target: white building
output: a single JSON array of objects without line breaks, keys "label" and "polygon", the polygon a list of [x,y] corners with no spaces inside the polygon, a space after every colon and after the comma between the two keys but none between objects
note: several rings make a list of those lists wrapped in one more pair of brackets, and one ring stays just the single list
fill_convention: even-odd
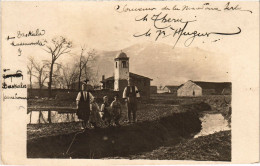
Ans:
[{"label": "white building", "polygon": [[128,83],[127,81],[129,78],[129,59],[125,53],[123,51],[116,56],[114,63],[114,91],[120,91],[126,87]]},{"label": "white building", "polygon": [[193,82],[193,81],[190,80],[188,81],[181,86],[177,91],[177,96],[202,96],[202,88]]},{"label": "white building", "polygon": [[178,88],[177,92],[177,96],[194,96],[211,95],[230,94],[231,94],[231,82],[211,82],[193,81],[189,80]]}]

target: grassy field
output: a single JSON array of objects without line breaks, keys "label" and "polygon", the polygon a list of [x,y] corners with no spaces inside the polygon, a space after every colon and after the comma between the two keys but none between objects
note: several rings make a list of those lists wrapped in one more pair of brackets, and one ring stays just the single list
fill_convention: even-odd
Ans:
[{"label": "grassy field", "polygon": [[[200,137],[195,139],[191,136],[200,131],[201,127],[201,123],[199,119],[201,113],[220,113],[231,122],[231,107],[225,101],[231,102],[231,96],[178,97],[168,94],[157,94],[151,96],[150,101],[143,101],[139,103],[137,115],[138,119],[138,123],[129,125],[123,121],[126,119],[126,108],[124,107],[121,120],[122,128],[107,128],[107,126],[101,124],[101,129],[91,129],[79,135],[71,153],[64,155],[76,132],[81,131],[79,122],[54,124],[33,124],[27,125],[27,154],[29,158],[66,158],[70,157],[75,158],[108,158],[149,159],[208,160],[227,161],[231,161],[231,136],[230,131],[217,133],[211,135]],[[50,107],[60,107],[75,108],[75,101],[62,101],[42,99],[33,99],[28,101],[28,107],[35,109]],[[108,141],[103,139],[107,137]]]}]

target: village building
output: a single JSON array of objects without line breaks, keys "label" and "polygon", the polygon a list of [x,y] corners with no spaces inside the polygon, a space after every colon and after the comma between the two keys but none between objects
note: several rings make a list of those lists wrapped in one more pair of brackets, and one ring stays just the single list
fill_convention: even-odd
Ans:
[{"label": "village building", "polygon": [[194,96],[211,95],[230,94],[231,94],[231,82],[210,82],[194,81],[190,80],[180,86],[177,91],[177,96]]},{"label": "village building", "polygon": [[116,91],[122,92],[124,89],[128,84],[128,80],[130,77],[133,81],[133,82],[138,89],[140,93],[141,97],[146,98],[150,98],[150,83],[152,80],[153,79],[143,76],[133,73],[129,72],[129,58],[125,53],[121,51],[116,57],[114,60],[114,76],[105,79],[104,75],[103,77],[102,75],[102,81],[101,81],[104,90],[105,89],[110,89]]},{"label": "village building", "polygon": [[150,94],[156,94],[157,92],[157,86],[150,86]]},{"label": "village building", "polygon": [[163,89],[164,92],[167,93],[171,93],[177,95],[177,90],[179,87],[180,86],[176,86],[166,85]]}]

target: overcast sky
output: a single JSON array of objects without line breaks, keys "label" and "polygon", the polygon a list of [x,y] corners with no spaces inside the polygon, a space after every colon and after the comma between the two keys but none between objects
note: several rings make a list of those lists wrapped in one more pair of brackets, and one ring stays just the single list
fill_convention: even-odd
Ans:
[{"label": "overcast sky", "polygon": [[[12,36],[16,36],[18,30],[27,34],[28,31],[45,30],[46,34],[40,38],[48,41],[55,36],[63,36],[69,38],[73,43],[72,53],[79,53],[80,46],[85,45],[89,48],[108,51],[121,50],[137,43],[142,43],[148,41],[155,41],[155,36],[135,38],[133,34],[140,34],[145,32],[151,28],[155,32],[153,22],[149,19],[152,15],[162,13],[162,15],[168,14],[168,17],[185,20],[198,20],[190,24],[186,29],[187,31],[210,32],[227,32],[225,33],[237,32],[239,26],[242,31],[239,35],[229,36],[222,36],[214,35],[207,37],[195,38],[193,42],[189,47],[199,48],[211,52],[215,55],[219,54],[219,60],[225,65],[230,66],[240,60],[237,55],[245,55],[250,54],[250,51],[255,51],[253,47],[245,46],[243,42],[251,42],[246,39],[254,39],[258,37],[251,29],[257,29],[255,24],[251,24],[252,19],[257,18],[257,13],[250,14],[249,12],[227,12],[205,11],[201,12],[193,11],[187,11],[183,12],[177,11],[161,11],[160,9],[166,6],[171,7],[180,3],[176,2],[149,2],[149,6],[146,2],[121,2],[111,3],[107,2],[97,3],[93,2],[89,3],[83,2],[24,2],[19,5],[14,5],[14,3],[6,3],[3,12],[3,37]],[[33,56],[37,59],[47,59],[51,57],[42,49],[44,47],[34,46],[22,47],[23,55],[29,56]],[[126,12],[120,13],[115,10],[117,8],[121,9],[126,5],[130,8],[156,8],[156,10],[139,12]],[[10,40],[4,43],[7,54],[17,54],[17,48],[10,46]],[[157,42],[165,43],[173,46],[177,38],[166,37],[158,40]],[[65,55],[58,60],[61,62],[70,62],[75,58],[71,55]],[[211,2],[210,6],[216,6],[222,9],[226,2]],[[175,47],[185,47],[184,43],[187,37],[182,37]],[[19,39],[14,41],[37,41],[37,37]],[[252,10],[253,6],[242,2],[243,8]],[[148,21],[134,21],[143,17],[148,14]],[[203,2],[194,3],[190,6],[203,6]],[[176,23],[177,27],[185,24],[180,24]],[[13,59],[6,58],[7,62]],[[232,61],[226,60],[231,58]],[[21,59],[21,63],[25,62]]]}]

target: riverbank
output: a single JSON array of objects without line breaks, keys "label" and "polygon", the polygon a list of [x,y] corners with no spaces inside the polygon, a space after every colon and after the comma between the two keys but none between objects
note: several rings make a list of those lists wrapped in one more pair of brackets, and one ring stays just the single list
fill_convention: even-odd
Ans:
[{"label": "riverbank", "polygon": [[[100,158],[118,156],[125,157],[136,154],[141,152],[150,151],[163,145],[170,142],[177,145],[181,138],[191,137],[190,133],[198,133],[201,129],[201,123],[196,113],[186,112],[184,113],[175,113],[169,116],[163,117],[159,119],[151,121],[145,121],[119,127],[115,127],[95,129],[89,129],[84,132],[79,133],[75,136],[76,133],[68,133],[60,135],[56,135],[27,139],[27,157],[30,158],[86,158]],[[75,140],[69,150],[68,149],[73,139]],[[95,157],[91,155],[95,153]]]},{"label": "riverbank", "polygon": [[231,130],[227,131],[222,131],[212,134],[206,136],[202,136],[197,138],[187,139],[183,139],[179,144],[172,146],[164,146],[152,151],[153,152],[144,153],[130,156],[129,159],[140,159],[163,160],[186,160],[209,161],[231,161]]},{"label": "riverbank", "polygon": [[[209,135],[192,138],[202,130],[202,124],[201,117],[206,114],[219,114],[226,115],[227,118],[231,119],[231,112],[228,105],[224,101],[222,96],[195,97],[185,98],[172,97],[168,96],[158,96],[164,98],[156,99],[151,102],[144,102],[139,103],[137,115],[138,119],[138,123],[134,124],[128,124],[125,122],[127,109],[123,106],[123,114],[120,122],[122,127],[117,127],[109,128],[101,124],[100,129],[90,129],[82,133],[80,122],[44,124],[27,124],[27,158],[92,158],[96,159],[107,158],[148,159],[157,159],[161,160],[165,159],[186,160],[203,160],[226,161],[230,161],[231,157],[231,136],[230,131],[219,132]],[[75,141],[69,150],[68,149],[74,137]],[[45,102],[36,102],[43,106]],[[76,132],[81,132],[76,137],[75,136]]]}]

